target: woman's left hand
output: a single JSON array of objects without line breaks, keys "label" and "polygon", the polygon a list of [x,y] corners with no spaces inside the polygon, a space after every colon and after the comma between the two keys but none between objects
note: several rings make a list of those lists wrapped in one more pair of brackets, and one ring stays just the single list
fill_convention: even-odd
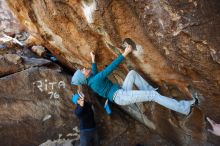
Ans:
[{"label": "woman's left hand", "polygon": [[92,61],[92,63],[95,63],[95,56],[94,51],[91,51],[90,54]]}]

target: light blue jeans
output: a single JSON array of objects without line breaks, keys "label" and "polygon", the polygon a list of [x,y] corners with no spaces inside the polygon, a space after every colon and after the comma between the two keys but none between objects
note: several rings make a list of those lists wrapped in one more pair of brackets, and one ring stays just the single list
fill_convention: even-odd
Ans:
[{"label": "light blue jeans", "polygon": [[[114,94],[113,99],[116,104],[121,105],[127,105],[139,102],[152,101],[156,102],[161,105],[167,108],[183,114],[187,115],[190,113],[190,109],[191,105],[196,101],[194,100],[182,100],[178,101],[174,99],[164,96],[160,95],[152,86],[139,75],[136,71],[132,70],[131,70],[126,77],[123,83],[122,88],[122,89],[117,90]],[[140,90],[133,90],[133,85],[135,84],[139,89]]]}]

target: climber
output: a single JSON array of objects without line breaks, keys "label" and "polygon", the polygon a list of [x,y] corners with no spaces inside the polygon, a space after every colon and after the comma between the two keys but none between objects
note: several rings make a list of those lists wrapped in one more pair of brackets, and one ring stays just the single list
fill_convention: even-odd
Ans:
[{"label": "climber", "polygon": [[99,142],[97,133],[96,126],[94,118],[94,114],[92,108],[92,104],[89,102],[85,101],[85,97],[83,93],[82,92],[78,92],[78,94],[73,95],[72,100],[73,103],[77,105],[76,109],[75,110],[75,114],[76,114],[80,121],[80,146],[99,146]]},{"label": "climber", "polygon": [[217,124],[215,121],[211,120],[208,116],[207,119],[208,121],[212,127],[213,130],[209,129],[208,130],[208,131],[217,136],[220,136],[220,124]]},{"label": "climber", "polygon": [[[100,72],[97,71],[95,60],[95,56],[93,52],[90,53],[92,61],[92,69],[87,68],[79,69],[75,72],[70,83],[74,85],[79,85],[86,84],[95,92],[101,96],[108,99],[110,101],[119,105],[127,105],[139,102],[149,101],[153,101],[165,107],[185,115],[189,114],[191,110],[191,106],[195,103],[196,99],[189,100],[185,100],[177,101],[177,100],[160,95],[152,86],[139,75],[136,71],[132,70],[129,72],[124,81],[121,88],[118,84],[114,84],[106,77],[110,74],[115,70],[120,63],[124,60],[126,56],[134,50],[133,46],[128,41],[123,54],[120,54],[113,62]],[[140,90],[132,90],[134,83]]]}]

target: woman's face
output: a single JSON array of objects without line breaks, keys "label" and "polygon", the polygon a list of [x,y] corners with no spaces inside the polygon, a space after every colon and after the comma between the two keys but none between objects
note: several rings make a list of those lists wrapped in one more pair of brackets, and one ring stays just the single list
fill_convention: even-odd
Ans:
[{"label": "woman's face", "polygon": [[91,69],[89,68],[84,68],[81,70],[83,74],[87,77],[91,74]]}]

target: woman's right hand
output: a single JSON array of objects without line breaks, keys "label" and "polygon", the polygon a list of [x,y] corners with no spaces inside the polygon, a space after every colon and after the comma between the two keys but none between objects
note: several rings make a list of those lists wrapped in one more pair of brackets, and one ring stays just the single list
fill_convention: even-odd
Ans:
[{"label": "woman's right hand", "polygon": [[133,51],[132,48],[132,46],[131,45],[127,45],[127,47],[125,49],[124,53],[122,55],[125,57],[130,53]]}]

